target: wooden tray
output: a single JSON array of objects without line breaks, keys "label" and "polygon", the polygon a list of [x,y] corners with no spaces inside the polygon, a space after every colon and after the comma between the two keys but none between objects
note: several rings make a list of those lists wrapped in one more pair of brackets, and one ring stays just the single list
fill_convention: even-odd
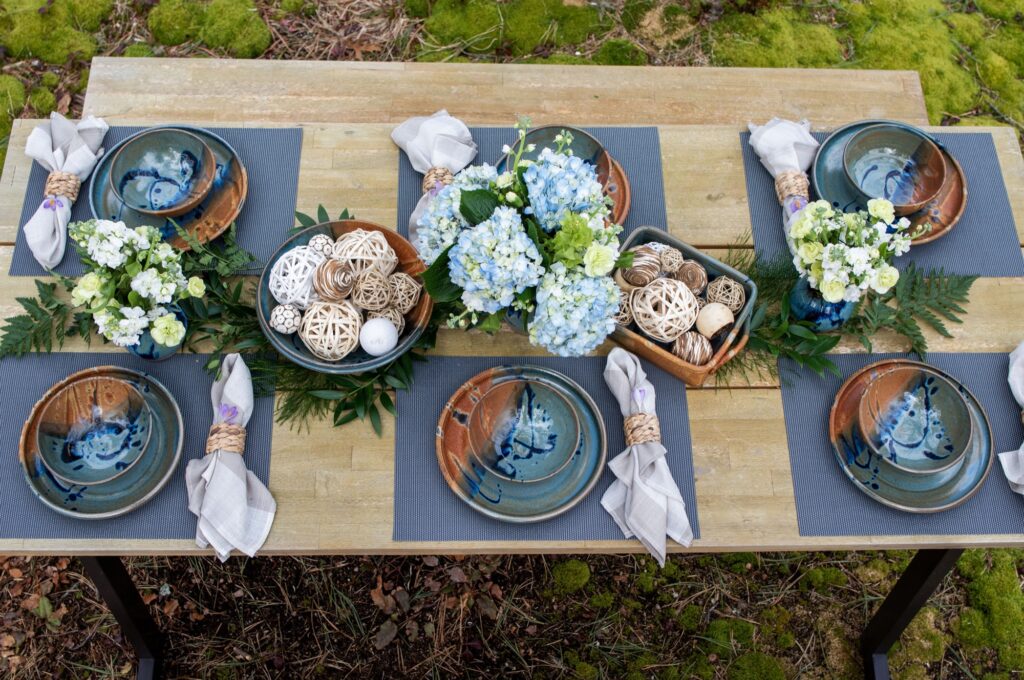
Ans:
[{"label": "wooden tray", "polygon": [[733,329],[723,338],[714,342],[714,354],[707,364],[698,366],[685,361],[673,354],[666,345],[653,340],[629,327],[618,326],[610,338],[626,349],[658,366],[683,381],[689,386],[700,386],[723,365],[735,357],[745,346],[749,338],[749,321],[756,303],[757,285],[747,276],[715,258],[711,257],[663,231],[653,227],[639,227],[628,237],[622,247],[623,251],[636,246],[652,242],[660,242],[680,250],[686,258],[698,261],[706,268],[710,279],[723,275],[729,276],[742,284],[746,294],[746,302],[736,317]]}]

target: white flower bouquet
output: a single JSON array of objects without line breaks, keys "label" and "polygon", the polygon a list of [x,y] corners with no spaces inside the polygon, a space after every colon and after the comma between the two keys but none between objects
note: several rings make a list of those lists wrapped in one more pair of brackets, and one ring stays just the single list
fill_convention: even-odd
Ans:
[{"label": "white flower bouquet", "polygon": [[174,347],[183,341],[186,329],[174,312],[176,303],[188,297],[202,297],[205,293],[205,284],[199,276],[186,279],[182,269],[180,252],[162,240],[160,233],[156,228],[148,226],[129,228],[123,223],[103,220],[90,220],[71,224],[68,231],[88,272],[79,278],[71,293],[73,304],[87,309],[100,335],[121,347],[136,347],[147,330],[155,343],[167,347]]},{"label": "white flower bouquet", "polygon": [[895,219],[892,203],[884,199],[871,199],[867,211],[848,213],[837,212],[827,201],[812,202],[800,211],[790,223],[787,238],[794,254],[793,263],[800,275],[829,303],[858,302],[868,289],[880,294],[888,292],[899,281],[899,271],[891,264],[894,257],[904,255],[911,247],[910,222],[906,217]]},{"label": "white flower bouquet", "polygon": [[[555,147],[538,150],[525,142],[529,121],[521,118],[516,127],[520,138],[514,148],[506,146],[507,168],[501,173],[488,163],[469,167],[458,173],[451,184],[435,189],[416,225],[413,241],[429,270],[422,276],[427,290],[437,303],[450,305],[449,326],[497,331],[508,312],[520,315],[526,322],[531,342],[561,356],[580,356],[596,348],[614,329],[620,293],[610,274],[620,262],[618,236],[622,228],[611,221],[610,200],[605,196],[594,166],[571,153],[572,134],[565,130],[555,137]],[[527,161],[526,152],[537,159]]]}]

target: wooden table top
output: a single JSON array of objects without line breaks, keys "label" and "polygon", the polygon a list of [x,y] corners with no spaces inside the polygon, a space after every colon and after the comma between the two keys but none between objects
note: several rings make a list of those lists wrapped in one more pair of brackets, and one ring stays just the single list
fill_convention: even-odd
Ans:
[{"label": "wooden table top", "polygon": [[[807,116],[818,128],[870,116],[927,123],[916,73],[909,72],[812,71],[409,64],[317,63],[98,58],[94,60],[85,111],[117,124],[179,122],[216,125],[303,125],[304,133],[297,209],[309,212],[322,202],[334,213],[346,206],[360,217],[392,226],[396,216],[398,151],[388,137],[396,121],[445,106],[470,124],[509,124],[515,112],[532,113],[536,123],[659,125],[669,229],[676,237],[715,253],[750,230],[738,133],[748,119],[762,122],[774,115]],[[780,389],[771,382],[723,389],[691,389],[688,394],[701,537],[690,551],[715,551],[1024,545],[1024,535],[801,537],[798,532]],[[394,422],[386,418],[383,438],[358,421],[337,430],[324,421],[305,433],[275,425],[269,487],[278,502],[278,515],[262,554],[582,553],[642,551],[640,544],[628,541],[394,543],[392,539]],[[1018,310],[1024,307],[1024,279],[987,278],[975,284],[966,323],[949,340],[928,334],[934,351],[1009,352],[1021,338]],[[17,313],[14,297],[34,294],[33,278],[7,276],[30,163],[21,151],[35,120],[16,121],[0,185],[0,315]],[[0,540],[0,554],[207,554],[188,540]],[[993,134],[1019,231],[1024,242],[1024,164],[1014,132],[1008,128],[984,128]],[[540,354],[512,332],[492,337],[445,331],[439,336],[438,354]],[[902,350],[895,338],[880,337],[875,351]],[[83,351],[78,340],[65,345],[66,351]],[[93,351],[119,351],[95,344]],[[609,82],[623,83],[613,94]],[[840,350],[859,351],[852,343]]]}]

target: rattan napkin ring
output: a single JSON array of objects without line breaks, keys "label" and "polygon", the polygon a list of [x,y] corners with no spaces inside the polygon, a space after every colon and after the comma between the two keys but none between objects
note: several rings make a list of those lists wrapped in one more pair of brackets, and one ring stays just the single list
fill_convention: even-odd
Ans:
[{"label": "rattan napkin ring", "polygon": [[780,204],[784,203],[785,199],[790,196],[799,196],[805,198],[809,198],[809,180],[805,173],[798,171],[786,171],[779,174],[775,179],[775,187],[778,200]]},{"label": "rattan napkin ring", "polygon": [[206,453],[211,453],[218,450],[242,455],[244,451],[246,438],[246,429],[242,426],[226,423],[216,423],[211,426],[206,445]]},{"label": "rattan napkin ring", "polygon": [[72,203],[76,201],[81,185],[81,181],[76,174],[56,170],[50,172],[46,180],[44,191],[44,195],[49,196],[63,196],[68,198]]},{"label": "rattan napkin ring", "polygon": [[433,190],[450,184],[454,181],[454,175],[448,168],[441,166],[436,166],[429,169],[424,176],[421,187],[423,193],[428,193]]},{"label": "rattan napkin ring", "polygon": [[627,446],[631,447],[637,445],[649,442],[661,442],[659,418],[655,415],[648,413],[638,413],[626,417],[624,421],[625,438]]}]

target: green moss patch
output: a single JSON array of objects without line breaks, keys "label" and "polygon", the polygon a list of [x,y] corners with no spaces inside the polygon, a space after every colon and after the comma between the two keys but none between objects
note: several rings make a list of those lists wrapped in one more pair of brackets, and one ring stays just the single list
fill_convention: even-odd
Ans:
[{"label": "green moss patch", "polygon": [[124,57],[150,57],[154,56],[154,52],[153,47],[145,43],[134,43],[134,44],[127,46],[122,53]]},{"label": "green moss patch", "polygon": [[612,39],[604,42],[594,55],[594,61],[599,64],[608,65],[643,65],[648,63],[647,54],[638,46],[630,41],[621,39]]},{"label": "green moss patch", "polygon": [[205,12],[205,6],[195,0],[162,0],[150,11],[147,22],[154,39],[161,44],[171,46],[180,44],[197,38],[202,28]]},{"label": "green moss patch", "polygon": [[56,98],[53,92],[44,87],[40,86],[32,89],[28,97],[28,101],[36,116],[41,117],[47,117],[56,107]]},{"label": "green moss patch", "polygon": [[758,652],[753,652],[738,657],[728,669],[727,676],[728,680],[786,680],[787,675],[781,662],[774,657]]},{"label": "green moss patch", "polygon": [[810,590],[821,593],[826,593],[833,588],[846,586],[848,583],[848,578],[840,569],[833,567],[815,567],[817,568],[808,569],[804,574],[800,582],[800,589],[805,591]]},{"label": "green moss patch", "polygon": [[789,8],[777,8],[756,15],[741,13],[730,14],[715,25],[712,33],[714,59],[723,65],[757,67],[827,67],[839,64],[843,57],[841,47],[835,32],[825,26],[808,21],[797,11]]},{"label": "green moss patch", "polygon": [[1021,591],[1018,571],[1017,556],[1014,551],[1002,550],[972,550],[966,552],[958,563],[958,570],[968,580],[967,589],[969,607],[963,610],[955,627],[960,642],[966,650],[976,650],[993,649],[1003,667],[1016,669],[1024,667],[1024,597]]},{"label": "green moss patch", "polygon": [[710,623],[705,635],[708,640],[708,651],[721,655],[730,653],[749,647],[752,643],[755,630],[755,625],[742,619],[726,618],[719,618]]},{"label": "green moss patch", "polygon": [[584,562],[578,559],[571,559],[555,564],[552,570],[553,584],[556,593],[564,595],[574,593],[583,589],[589,581],[591,574],[589,566]]},{"label": "green moss patch", "polygon": [[269,47],[271,40],[270,30],[260,16],[251,0],[212,0],[206,10],[204,23],[200,35],[203,42],[211,47],[225,50],[234,57],[243,58],[257,57]]},{"label": "green moss patch", "polygon": [[11,0],[4,0],[3,7],[6,11],[0,24],[0,41],[13,55],[21,57],[35,57],[52,64],[64,64],[72,55],[88,60],[96,53],[97,45],[91,33],[98,29],[101,21],[113,8],[113,0]]}]

